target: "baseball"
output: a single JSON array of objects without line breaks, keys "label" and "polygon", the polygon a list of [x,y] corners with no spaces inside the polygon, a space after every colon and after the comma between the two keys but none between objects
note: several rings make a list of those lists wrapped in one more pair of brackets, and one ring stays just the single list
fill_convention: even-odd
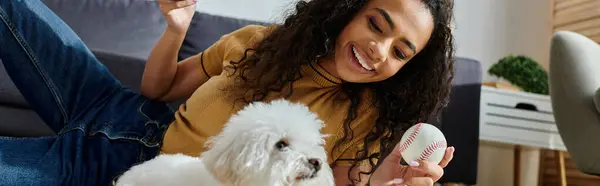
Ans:
[{"label": "baseball", "polygon": [[422,160],[426,160],[438,164],[443,159],[447,145],[446,139],[442,132],[438,128],[433,125],[425,123],[420,123],[415,125],[408,129],[402,137],[399,143],[400,147],[399,148],[403,159],[407,162],[417,161]]}]

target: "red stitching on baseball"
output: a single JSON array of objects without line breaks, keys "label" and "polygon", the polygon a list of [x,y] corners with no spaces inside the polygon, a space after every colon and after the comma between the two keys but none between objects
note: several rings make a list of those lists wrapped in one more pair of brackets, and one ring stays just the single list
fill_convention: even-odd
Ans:
[{"label": "red stitching on baseball", "polygon": [[423,151],[418,159],[419,161],[427,159],[433,152],[439,148],[444,148],[447,146],[446,141],[436,141],[432,143]]},{"label": "red stitching on baseball", "polygon": [[406,140],[399,148],[399,150],[401,153],[407,149],[412,143],[416,137],[417,134],[419,133],[422,123],[418,123],[414,131],[408,136]]}]

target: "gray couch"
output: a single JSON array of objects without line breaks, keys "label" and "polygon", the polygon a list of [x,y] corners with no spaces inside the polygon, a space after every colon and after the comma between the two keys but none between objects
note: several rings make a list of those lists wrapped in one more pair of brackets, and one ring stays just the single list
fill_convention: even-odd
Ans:
[{"label": "gray couch", "polygon": [[[125,85],[137,90],[140,83],[146,57],[165,28],[166,24],[154,2],[134,0],[42,0],[75,31],[103,64]],[[464,58],[458,58],[455,66],[456,77],[453,83],[453,92],[449,106],[442,114],[440,120],[430,122],[438,124],[447,137],[450,144],[455,146],[458,150],[452,163],[447,167],[445,176],[439,182],[457,182],[473,185],[476,181],[479,128],[479,101],[481,81],[481,67],[479,62]],[[0,135],[7,136],[48,136],[55,135],[33,111],[29,109],[27,104],[4,71],[4,68],[0,62]],[[196,54],[209,46],[223,35],[249,24],[266,24],[258,22],[211,15],[197,12],[179,54],[181,59]],[[181,101],[170,103],[175,108]]]}]

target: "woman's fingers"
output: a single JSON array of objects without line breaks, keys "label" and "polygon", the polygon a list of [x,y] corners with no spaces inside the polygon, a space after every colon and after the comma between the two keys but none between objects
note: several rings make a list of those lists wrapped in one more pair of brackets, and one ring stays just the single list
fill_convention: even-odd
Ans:
[{"label": "woman's fingers", "polygon": [[397,165],[401,162],[402,158],[402,155],[400,149],[401,143],[397,143],[393,150],[384,160],[384,162],[385,162],[392,165]]},{"label": "woman's fingers", "polygon": [[420,172],[429,177],[433,180],[436,181],[438,180],[443,176],[444,172],[443,168],[437,164],[429,162],[430,161],[419,161],[417,162],[413,162],[409,163],[411,169]]},{"label": "woman's fingers", "polygon": [[158,0],[158,2],[162,8],[163,7],[166,10],[171,10],[179,8],[182,8],[194,5],[196,4],[197,0]]},{"label": "woman's fingers", "polygon": [[445,168],[449,163],[452,160],[455,149],[454,147],[450,147],[446,149],[445,154],[443,158],[439,164],[440,167]]},{"label": "woman's fingers", "polygon": [[414,177],[407,180],[403,183],[402,184],[410,186],[433,186],[435,182],[434,180],[429,177]]},{"label": "woman's fingers", "polygon": [[387,183],[386,185],[391,186],[433,186],[435,183],[435,181],[429,177],[412,177],[407,180],[399,179],[395,179]]}]

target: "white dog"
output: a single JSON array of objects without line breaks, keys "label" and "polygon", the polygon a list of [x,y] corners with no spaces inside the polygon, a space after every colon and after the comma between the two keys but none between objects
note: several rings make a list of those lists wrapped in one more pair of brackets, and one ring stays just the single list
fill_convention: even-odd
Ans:
[{"label": "white dog", "polygon": [[153,159],[133,167],[122,175],[117,182],[116,186],[190,186],[194,185],[211,186],[269,186],[308,185],[327,186],[334,185],[332,172],[327,162],[327,155],[323,147],[325,135],[321,135],[320,130],[323,126],[323,122],[304,105],[293,103],[283,100],[277,100],[269,103],[252,103],[231,117],[221,133],[211,139],[207,146],[209,150],[205,152],[199,157],[192,157],[179,154],[173,155],[160,155]]}]

